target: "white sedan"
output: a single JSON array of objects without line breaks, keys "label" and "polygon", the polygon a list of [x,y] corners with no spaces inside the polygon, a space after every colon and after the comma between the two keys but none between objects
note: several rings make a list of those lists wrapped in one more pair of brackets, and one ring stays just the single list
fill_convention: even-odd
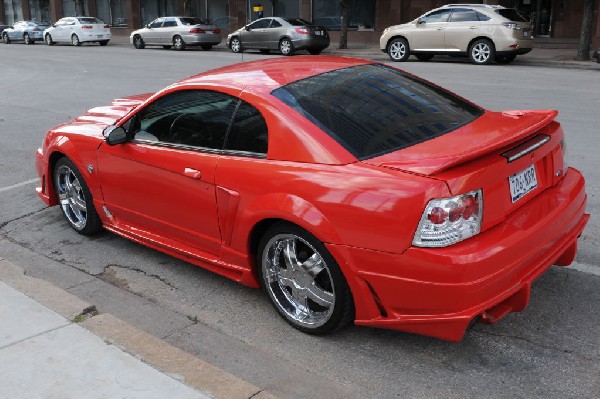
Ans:
[{"label": "white sedan", "polygon": [[94,17],[66,17],[61,19],[44,31],[44,40],[48,45],[52,45],[56,43],[70,43],[77,47],[85,42],[97,42],[102,46],[106,46],[111,38],[110,25],[106,24],[102,21]]}]

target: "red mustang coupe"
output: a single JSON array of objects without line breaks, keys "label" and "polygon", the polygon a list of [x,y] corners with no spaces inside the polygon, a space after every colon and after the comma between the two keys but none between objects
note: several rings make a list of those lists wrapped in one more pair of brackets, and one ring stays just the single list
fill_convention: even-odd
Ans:
[{"label": "red mustang coupe", "polygon": [[49,131],[35,161],[42,182],[37,193],[47,205],[59,205],[69,224],[80,234],[92,234],[105,229],[253,287],[263,287],[280,315],[298,330],[318,334],[329,333],[349,323],[394,329],[459,341],[473,321],[493,323],[510,312],[524,310],[529,300],[531,284],[552,265],[570,265],[587,220],[584,180],[579,171],[564,164],[564,136],[555,111],[488,111],[439,87],[397,69],[367,60],[331,57],[296,57],[238,64],[193,76],[158,92],[115,100],[108,106],[91,109],[84,115]]}]

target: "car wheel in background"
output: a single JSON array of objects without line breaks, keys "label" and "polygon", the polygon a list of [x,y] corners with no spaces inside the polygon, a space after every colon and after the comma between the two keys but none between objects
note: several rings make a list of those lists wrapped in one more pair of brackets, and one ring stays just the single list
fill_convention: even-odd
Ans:
[{"label": "car wheel in background", "polygon": [[300,331],[315,334],[324,334],[332,332],[350,323],[354,318],[354,308],[352,296],[346,280],[338,265],[323,243],[311,234],[295,225],[288,223],[277,223],[269,228],[262,238],[259,247],[257,263],[260,280],[274,307],[287,322]]},{"label": "car wheel in background", "polygon": [[23,37],[25,44],[29,45],[34,44],[34,43],[33,39],[32,41],[28,33],[25,33]]},{"label": "car wheel in background", "polygon": [[54,45],[56,43],[52,40],[52,36],[50,34],[46,34],[45,39],[46,44],[50,46]]},{"label": "car wheel in background", "polygon": [[211,50],[213,46],[211,45],[201,45],[201,48],[206,51],[207,51]]},{"label": "car wheel in background", "polygon": [[230,48],[232,52],[237,53],[239,53],[243,51],[241,40],[237,37],[233,37],[231,40],[230,44]]},{"label": "car wheel in background", "polygon": [[387,51],[389,56],[391,60],[397,62],[401,62],[405,61],[409,58],[410,54],[409,49],[409,45],[406,39],[402,38],[396,38],[389,43]]},{"label": "car wheel in background", "polygon": [[294,51],[294,49],[293,44],[291,40],[287,38],[284,38],[280,40],[279,45],[279,51],[280,51],[282,55],[287,56],[293,55]]},{"label": "car wheel in background", "polygon": [[173,48],[176,50],[180,51],[185,49],[186,45],[182,37],[177,35],[173,39]]},{"label": "car wheel in background", "polygon": [[81,44],[81,43],[77,35],[75,34],[73,34],[71,38],[72,45],[75,46],[80,46]]},{"label": "car wheel in background", "polygon": [[493,44],[490,40],[486,39],[478,39],[473,43],[469,49],[469,57],[472,63],[479,65],[483,65],[491,63],[495,56],[495,48]]},{"label": "car wheel in background", "polygon": [[8,35],[9,34],[4,33],[2,37],[2,39],[5,45],[6,44],[10,44],[10,39]]},{"label": "car wheel in background", "polygon": [[434,56],[435,55],[429,54],[417,54],[415,55],[418,60],[424,62],[431,60]]},{"label": "car wheel in background", "polygon": [[508,64],[512,62],[516,59],[516,55],[514,54],[510,54],[512,55],[502,56],[497,56],[495,57],[495,61],[499,64]]},{"label": "car wheel in background", "polygon": [[145,44],[141,36],[139,35],[135,35],[133,39],[133,46],[137,49],[143,49],[145,48]]},{"label": "car wheel in background", "polygon": [[322,49],[308,49],[308,52],[312,55],[319,55],[322,51]]},{"label": "car wheel in background", "polygon": [[102,228],[102,224],[93,204],[93,199],[91,193],[80,172],[71,160],[66,157],[62,157],[57,162],[54,168],[53,176],[56,193],[59,200],[61,209],[67,220],[74,230],[83,235],[90,235],[99,232]]}]

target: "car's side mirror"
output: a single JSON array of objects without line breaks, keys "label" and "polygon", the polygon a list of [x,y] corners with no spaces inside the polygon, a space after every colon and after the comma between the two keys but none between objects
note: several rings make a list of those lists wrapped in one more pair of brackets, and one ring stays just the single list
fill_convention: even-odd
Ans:
[{"label": "car's side mirror", "polygon": [[418,19],[417,21],[417,25],[426,24],[426,21],[424,20]]},{"label": "car's side mirror", "polygon": [[111,146],[120,144],[125,143],[128,139],[127,133],[123,127],[119,127],[113,125],[106,127],[103,133],[107,144]]},{"label": "car's side mirror", "polygon": [[150,24],[146,24],[145,27],[149,29],[151,28],[151,25]]},{"label": "car's side mirror", "polygon": [[245,26],[244,29],[247,31],[251,31],[251,28],[249,26]]}]

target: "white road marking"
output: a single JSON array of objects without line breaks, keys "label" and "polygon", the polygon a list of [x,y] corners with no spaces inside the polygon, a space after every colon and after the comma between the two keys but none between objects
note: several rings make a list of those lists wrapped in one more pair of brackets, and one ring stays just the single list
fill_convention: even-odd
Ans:
[{"label": "white road marking", "polygon": [[30,180],[12,185],[7,187],[1,188],[0,187],[0,192],[8,191],[9,190],[20,187],[26,185],[34,183],[38,183],[40,180],[39,178],[35,178]]},{"label": "white road marking", "polygon": [[581,263],[573,262],[569,267],[570,269],[574,269],[585,273],[600,276],[600,267],[595,266]]}]

